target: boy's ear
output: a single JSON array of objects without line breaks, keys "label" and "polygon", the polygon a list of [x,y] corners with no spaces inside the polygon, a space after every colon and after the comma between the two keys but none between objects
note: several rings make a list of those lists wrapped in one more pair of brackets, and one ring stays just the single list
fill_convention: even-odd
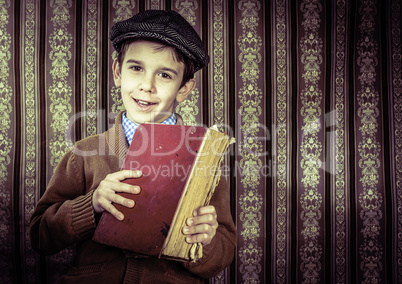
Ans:
[{"label": "boy's ear", "polygon": [[191,79],[185,83],[185,85],[180,88],[178,93],[176,97],[176,101],[179,103],[183,102],[192,91],[195,87],[196,83],[195,79]]},{"label": "boy's ear", "polygon": [[118,58],[114,59],[113,66],[112,64],[113,76],[114,82],[116,87],[120,87],[121,85],[121,72],[119,64],[117,59]]}]

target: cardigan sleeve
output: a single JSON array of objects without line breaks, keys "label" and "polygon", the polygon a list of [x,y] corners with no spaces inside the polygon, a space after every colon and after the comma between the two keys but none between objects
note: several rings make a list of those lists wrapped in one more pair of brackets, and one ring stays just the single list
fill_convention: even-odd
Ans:
[{"label": "cardigan sleeve", "polygon": [[82,240],[90,236],[94,231],[96,227],[95,218],[95,213],[92,206],[92,200],[93,190],[86,192],[83,163],[79,161],[80,157],[75,155],[73,151],[68,151],[56,168],[54,173],[44,194],[38,203],[31,217],[30,228],[30,238],[32,246],[37,252],[47,255],[55,253],[78,241]]},{"label": "cardigan sleeve", "polygon": [[225,179],[221,177],[220,181],[211,199],[210,205],[214,206],[216,210],[218,218],[218,223],[219,225],[217,229],[216,234],[209,245],[203,247],[203,257],[194,263],[190,262],[182,264],[191,272],[202,278],[209,278],[214,276],[231,264],[233,260],[236,241],[236,230],[230,210],[230,202],[228,185]]}]

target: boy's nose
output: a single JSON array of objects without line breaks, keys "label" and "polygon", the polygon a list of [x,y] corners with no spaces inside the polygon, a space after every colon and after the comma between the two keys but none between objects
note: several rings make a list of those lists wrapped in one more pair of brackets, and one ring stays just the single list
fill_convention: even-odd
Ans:
[{"label": "boy's nose", "polygon": [[139,85],[139,87],[140,91],[149,92],[151,92],[151,94],[154,90],[154,80],[153,76],[149,75],[144,75]]}]

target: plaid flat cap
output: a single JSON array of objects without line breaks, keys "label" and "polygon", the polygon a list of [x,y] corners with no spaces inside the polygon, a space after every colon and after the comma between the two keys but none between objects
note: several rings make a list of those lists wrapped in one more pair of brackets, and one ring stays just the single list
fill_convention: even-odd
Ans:
[{"label": "plaid flat cap", "polygon": [[181,15],[174,11],[154,10],[147,10],[137,14],[126,20],[117,23],[113,25],[110,34],[110,39],[117,52],[120,52],[122,42],[128,39],[137,38],[149,38],[156,39],[176,48],[195,63],[195,72],[206,66],[209,62],[209,57],[199,36],[193,28]]}]

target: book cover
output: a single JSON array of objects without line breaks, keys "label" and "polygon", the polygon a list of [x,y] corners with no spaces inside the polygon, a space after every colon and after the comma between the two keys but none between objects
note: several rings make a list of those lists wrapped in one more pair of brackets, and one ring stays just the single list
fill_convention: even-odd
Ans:
[{"label": "book cover", "polygon": [[[122,169],[142,170],[143,174],[142,178],[128,179],[123,182],[140,186],[142,190],[138,196],[124,193],[118,193],[135,201],[135,208],[128,208],[115,203],[116,208],[123,213],[125,217],[123,221],[116,220],[108,211],[103,213],[96,230],[93,239],[98,242],[128,250],[141,254],[158,257],[162,256],[162,248],[166,248],[165,240],[171,231],[171,226],[174,218],[178,213],[178,206],[183,198],[185,189],[189,186],[189,176],[197,174],[194,170],[194,164],[200,155],[200,148],[206,141],[207,128],[202,127],[154,124],[142,124],[137,128]],[[198,175],[212,181],[206,183],[208,187],[212,187],[212,183],[216,182],[215,173],[199,172]],[[174,238],[174,243],[185,243],[185,236],[177,232]],[[201,199],[210,198],[211,193],[199,193]],[[173,253],[172,257],[188,259],[188,256],[177,256]],[[197,198],[198,193],[194,192],[191,198]],[[202,199],[200,204],[204,204],[209,202]],[[202,161],[203,167],[207,163]],[[221,156],[216,158],[221,161]],[[182,230],[179,227],[176,231]],[[201,156],[209,156],[205,154]],[[182,217],[187,218],[191,216]]]}]

